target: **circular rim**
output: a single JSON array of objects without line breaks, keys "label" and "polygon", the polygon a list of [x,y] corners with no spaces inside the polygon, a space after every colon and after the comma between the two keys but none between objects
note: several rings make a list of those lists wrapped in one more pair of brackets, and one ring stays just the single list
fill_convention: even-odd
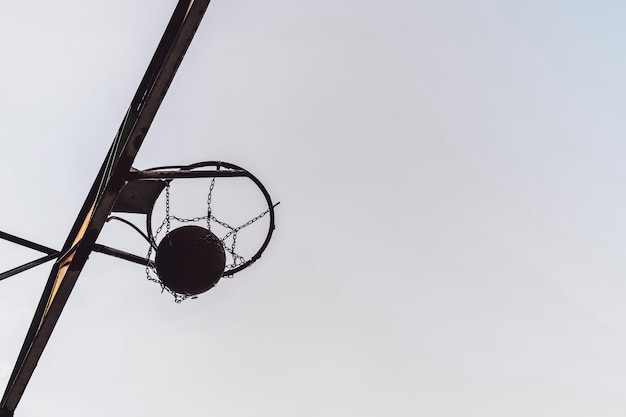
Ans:
[{"label": "circular rim", "polygon": [[[181,166],[164,166],[147,169],[143,171],[156,171],[177,169],[181,171],[191,171],[195,169],[207,167],[215,167],[218,171],[223,168],[231,170],[238,170],[243,172],[245,177],[249,178],[259,189],[262,193],[267,204],[269,217],[269,223],[267,233],[265,239],[258,250],[251,258],[240,265],[232,269],[223,271],[222,277],[231,276],[249,267],[260,258],[268,246],[275,229],[275,211],[274,209],[277,204],[273,204],[271,197],[262,182],[248,171],[241,167],[231,163],[219,161],[207,161]],[[156,243],[152,233],[152,210],[147,215],[147,228],[150,237],[153,241],[153,247]],[[170,182],[175,179],[169,179]]]}]

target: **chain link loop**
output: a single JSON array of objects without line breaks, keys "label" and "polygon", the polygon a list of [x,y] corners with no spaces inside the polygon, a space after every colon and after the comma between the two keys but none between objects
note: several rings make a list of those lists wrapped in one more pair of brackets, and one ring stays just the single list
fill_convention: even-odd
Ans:
[{"label": "chain link loop", "polygon": [[210,225],[212,211],[211,204],[212,198],[212,194],[215,184],[215,178],[212,178],[212,179],[207,197],[207,214],[206,218],[207,222],[207,228],[210,233],[211,231],[211,223]]}]

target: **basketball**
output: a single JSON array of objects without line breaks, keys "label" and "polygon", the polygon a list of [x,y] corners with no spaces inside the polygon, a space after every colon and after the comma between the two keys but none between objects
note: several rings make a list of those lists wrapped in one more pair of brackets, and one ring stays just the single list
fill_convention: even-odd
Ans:
[{"label": "basketball", "polygon": [[196,295],[209,290],[218,282],[224,272],[226,259],[224,248],[220,240],[207,229],[199,226],[184,226],[173,230],[162,239],[157,248],[155,261],[158,277],[165,286],[176,293],[190,295]]}]

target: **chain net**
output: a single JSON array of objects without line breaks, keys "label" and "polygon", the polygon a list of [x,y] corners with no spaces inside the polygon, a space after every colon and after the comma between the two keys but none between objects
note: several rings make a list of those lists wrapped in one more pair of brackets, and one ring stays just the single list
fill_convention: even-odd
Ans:
[{"label": "chain net", "polygon": [[[248,261],[245,257],[236,252],[236,248],[238,233],[243,229],[251,225],[259,220],[269,213],[269,208],[253,218],[238,226],[233,226],[215,217],[212,212],[211,204],[213,192],[215,185],[215,178],[212,178],[209,188],[206,202],[207,208],[206,215],[198,217],[188,218],[183,218],[170,214],[170,182],[167,183],[165,190],[165,217],[152,237],[154,243],[158,242],[158,237],[165,228],[165,236],[170,232],[173,220],[180,223],[197,223],[205,220],[208,232],[212,232],[212,224],[220,225],[226,232],[223,236],[218,238],[223,246],[226,253],[230,255],[230,261],[226,264],[223,276],[225,278],[232,278],[233,274],[228,272]],[[158,277],[156,269],[156,265],[153,258],[156,252],[154,246],[150,244],[146,258],[149,261],[146,266],[146,275],[148,280],[154,282],[158,283],[161,287],[162,292],[166,291],[172,295],[176,303],[180,303],[189,298],[196,299],[197,295],[181,294],[167,288]]]}]

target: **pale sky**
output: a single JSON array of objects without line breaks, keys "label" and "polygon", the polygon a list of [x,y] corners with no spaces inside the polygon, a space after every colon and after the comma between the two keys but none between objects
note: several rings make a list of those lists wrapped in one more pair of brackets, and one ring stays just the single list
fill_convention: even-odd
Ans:
[{"label": "pale sky", "polygon": [[[615,1],[389,1],[351,0],[285,1],[213,0],[134,165],[138,168],[221,159],[245,167],[262,180],[278,205],[276,234],[264,256],[252,267],[195,299],[179,304],[148,280],[142,267],[94,253],[88,261],[16,412],[16,417],[182,416],[259,417],[623,416],[626,412],[626,181],[626,97],[626,4]],[[54,248],[62,247],[177,1],[85,1],[0,2],[0,117],[2,197],[0,229]],[[0,282],[0,387],[3,391],[50,270],[50,263]],[[224,217],[257,214],[252,195],[225,180],[217,182],[215,200]],[[108,222],[98,242],[144,255],[148,246],[131,229]],[[0,241],[1,271],[39,257],[38,252]],[[206,183],[198,182],[171,199],[178,209],[193,212],[206,197]]]}]

